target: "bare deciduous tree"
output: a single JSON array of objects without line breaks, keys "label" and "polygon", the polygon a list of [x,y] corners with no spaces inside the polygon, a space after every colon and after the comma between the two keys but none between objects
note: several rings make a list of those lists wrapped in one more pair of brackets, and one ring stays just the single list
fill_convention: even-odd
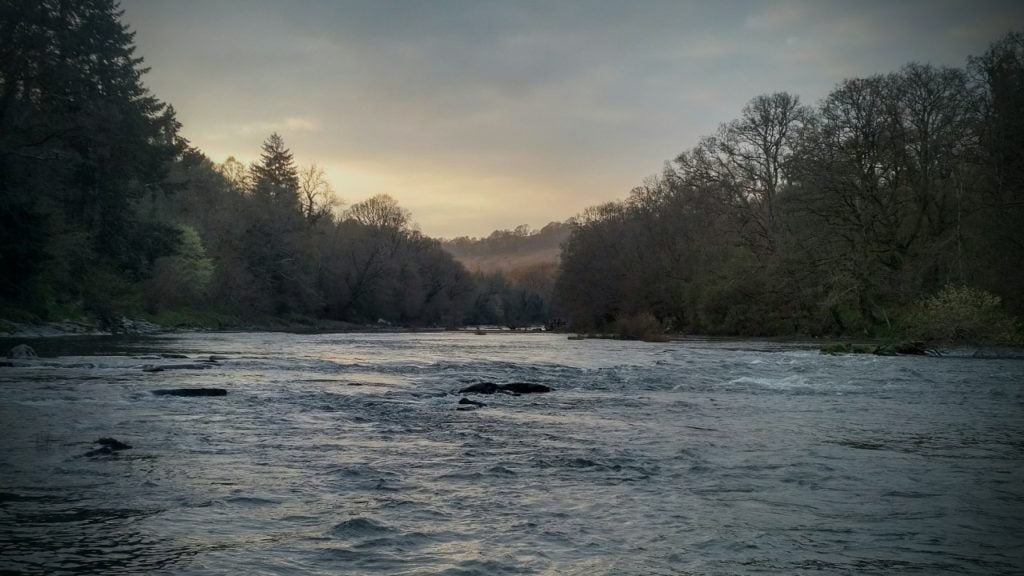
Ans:
[{"label": "bare deciduous tree", "polygon": [[312,224],[332,214],[335,208],[340,202],[335,195],[333,188],[327,180],[323,169],[314,163],[300,169],[299,174],[299,194],[300,206],[304,217]]},{"label": "bare deciduous tree", "polygon": [[366,200],[352,205],[348,210],[346,214],[348,218],[365,225],[383,229],[396,230],[404,230],[408,228],[411,215],[407,209],[401,207],[393,197],[385,194],[378,194]]}]

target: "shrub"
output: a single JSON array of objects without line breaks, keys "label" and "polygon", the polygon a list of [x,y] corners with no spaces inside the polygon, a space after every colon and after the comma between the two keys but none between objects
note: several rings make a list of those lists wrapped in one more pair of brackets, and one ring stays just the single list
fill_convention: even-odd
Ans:
[{"label": "shrub", "polygon": [[214,270],[212,260],[207,257],[199,234],[191,226],[179,226],[181,234],[181,241],[176,254],[158,259],[152,277],[147,284],[146,291],[147,306],[152,313],[168,307],[196,305],[205,298]]},{"label": "shrub", "polygon": [[616,321],[616,328],[620,338],[630,340],[659,341],[664,341],[667,339],[664,333],[664,328],[660,321],[650,312],[627,314]]},{"label": "shrub", "polygon": [[986,291],[966,286],[948,285],[939,292],[921,302],[910,318],[908,331],[912,336],[923,340],[943,342],[1013,342],[1019,339],[1017,320],[1002,311],[1000,298]]}]

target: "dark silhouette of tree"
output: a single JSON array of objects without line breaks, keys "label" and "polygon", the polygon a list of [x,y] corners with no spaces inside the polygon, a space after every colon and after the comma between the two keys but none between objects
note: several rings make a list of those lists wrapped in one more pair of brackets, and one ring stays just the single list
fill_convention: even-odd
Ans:
[{"label": "dark silhouette of tree", "polygon": [[410,220],[410,215],[409,211],[399,206],[396,200],[387,194],[378,194],[366,200],[352,205],[346,213],[346,217],[366,226],[392,230],[403,230],[408,227]]},{"label": "dark silhouette of tree", "polygon": [[114,0],[83,0],[79,3],[44,0],[36,2],[0,2],[0,198],[0,212],[6,234],[0,260],[8,296],[17,298],[46,314],[48,308],[84,299],[86,305],[105,317],[110,317],[130,283],[144,276],[155,259],[175,249],[177,234],[171,227],[151,221],[136,211],[135,203],[144,197],[169,191],[166,179],[169,164],[182,154],[187,144],[179,135],[173,109],[154,98],[140,81],[145,71],[132,43],[134,36],[120,20],[121,12]]},{"label": "dark silhouette of tree", "polygon": [[253,181],[252,185],[254,194],[258,197],[264,198],[276,204],[297,209],[299,208],[299,176],[292,154],[279,134],[273,132],[263,144],[260,161],[253,166],[252,171]]},{"label": "dark silhouette of tree", "polygon": [[327,180],[323,169],[314,163],[298,171],[298,186],[300,206],[303,215],[310,224],[315,224],[319,221],[332,215],[334,209],[339,203],[330,184]]}]

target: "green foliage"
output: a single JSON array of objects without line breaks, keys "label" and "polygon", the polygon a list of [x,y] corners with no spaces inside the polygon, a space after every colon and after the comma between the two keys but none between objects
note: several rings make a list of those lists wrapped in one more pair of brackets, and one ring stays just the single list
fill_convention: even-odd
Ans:
[{"label": "green foliage", "polygon": [[908,321],[908,331],[912,336],[924,340],[942,342],[990,342],[1005,343],[1017,341],[1020,337],[1018,322],[1003,311],[1000,298],[982,290],[967,286],[948,285],[939,292],[921,301]]},{"label": "green foliage", "polygon": [[183,225],[178,227],[180,234],[180,242],[177,252],[173,255],[160,258],[155,263],[153,272],[146,289],[147,309],[154,311],[168,307],[178,307],[186,305],[197,306],[205,300],[214,271],[213,261],[207,256],[198,232],[190,226]]}]

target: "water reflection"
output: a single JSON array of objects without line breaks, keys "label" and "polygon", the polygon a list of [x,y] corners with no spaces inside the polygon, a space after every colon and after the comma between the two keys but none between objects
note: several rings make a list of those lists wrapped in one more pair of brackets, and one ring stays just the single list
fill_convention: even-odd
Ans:
[{"label": "water reflection", "polygon": [[[0,420],[9,431],[0,458],[0,571],[51,573],[181,573],[651,574],[856,573],[1013,573],[1024,561],[1024,486],[1014,481],[1024,473],[1024,363],[1000,360],[835,358],[797,347],[715,341],[660,345],[603,341],[572,342],[550,335],[383,334],[365,335],[198,334],[146,339],[84,341],[31,367],[0,370]],[[453,391],[478,381],[544,383],[556,391],[542,396],[480,396],[487,407],[459,413]],[[220,386],[229,395],[215,398],[158,397],[151,389]],[[211,355],[222,356],[207,369],[143,373],[142,365],[195,362]],[[98,437],[114,436],[134,448],[101,457],[84,457]]]}]

